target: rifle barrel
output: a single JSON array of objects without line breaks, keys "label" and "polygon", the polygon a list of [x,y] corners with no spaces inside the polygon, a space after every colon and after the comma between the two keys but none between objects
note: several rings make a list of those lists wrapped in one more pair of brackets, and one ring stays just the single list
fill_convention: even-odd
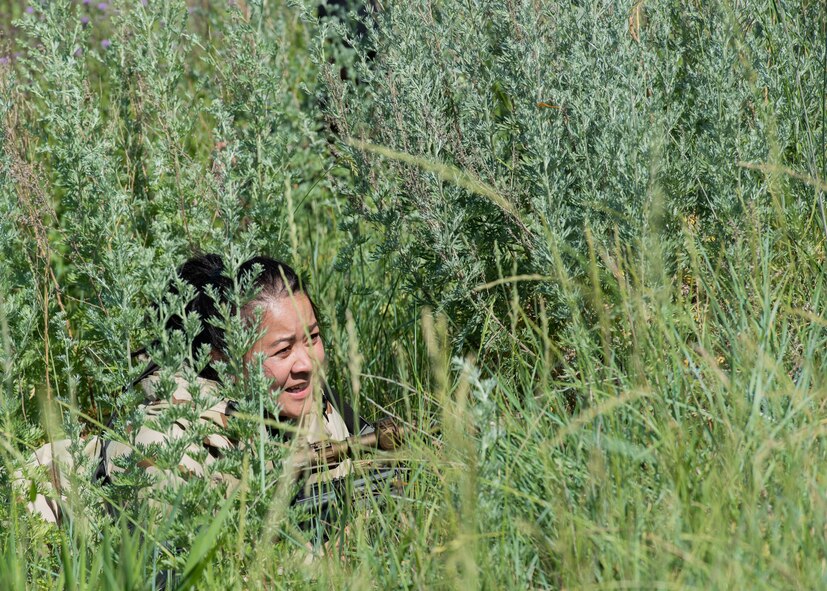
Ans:
[{"label": "rifle barrel", "polygon": [[295,455],[295,464],[298,468],[315,467],[322,465],[332,465],[340,463],[343,459],[355,456],[357,451],[368,448],[377,448],[383,451],[392,451],[401,445],[405,432],[404,428],[390,416],[377,422],[372,432],[362,435],[353,436],[341,441],[331,441],[311,446]]}]

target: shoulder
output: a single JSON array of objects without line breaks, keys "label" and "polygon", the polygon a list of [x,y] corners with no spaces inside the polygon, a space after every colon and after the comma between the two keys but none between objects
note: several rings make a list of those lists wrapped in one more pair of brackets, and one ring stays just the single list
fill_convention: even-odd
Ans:
[{"label": "shoulder", "polygon": [[[136,464],[150,472],[157,472],[156,460],[149,451],[152,445],[166,446],[171,443],[183,440],[184,452],[179,458],[177,468],[179,473],[203,475],[205,467],[225,450],[234,449],[237,444],[224,433],[235,406],[233,401],[220,397],[220,384],[200,377],[191,382],[178,373],[173,376],[173,391],[167,395],[162,395],[161,378],[157,373],[147,376],[136,385],[145,395],[144,401],[138,408],[139,417],[134,430],[127,429],[129,441],[118,442],[108,441],[103,461],[107,478],[124,470],[114,461],[139,452]],[[199,412],[195,417],[182,412],[180,407],[197,407]],[[206,457],[201,451],[207,450]],[[202,458],[199,462],[194,458]]]},{"label": "shoulder", "polygon": [[325,401],[324,416],[325,429],[331,440],[341,441],[350,436],[349,430],[342,416],[331,403]]},{"label": "shoulder", "polygon": [[138,382],[137,386],[144,394],[146,404],[160,403],[175,404],[191,404],[193,400],[192,391],[197,390],[201,396],[205,396],[209,398],[217,398],[220,390],[220,383],[197,376],[192,382],[185,378],[182,373],[176,373],[172,376],[173,384],[173,392],[168,398],[161,395],[161,375],[156,372],[147,376]]},{"label": "shoulder", "polygon": [[[173,390],[167,397],[160,394],[160,376],[156,373],[145,378],[137,384],[143,392],[145,397],[143,403],[139,406],[139,410],[149,417],[157,417],[162,415],[168,410],[177,406],[193,406],[197,404],[202,409],[199,415],[199,420],[212,423],[221,428],[226,428],[230,417],[236,408],[235,404],[232,400],[220,397],[220,384],[215,381],[199,377],[190,382],[179,373],[172,375]],[[197,392],[198,401],[193,398],[193,392]]]}]

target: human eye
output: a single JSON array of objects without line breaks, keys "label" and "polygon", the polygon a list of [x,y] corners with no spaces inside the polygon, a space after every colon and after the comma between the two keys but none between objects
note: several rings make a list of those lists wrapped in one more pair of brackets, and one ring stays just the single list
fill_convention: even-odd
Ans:
[{"label": "human eye", "polygon": [[311,341],[315,343],[316,342],[320,339],[320,331],[318,330],[314,330],[310,335]]},{"label": "human eye", "polygon": [[290,351],[290,346],[288,345],[284,345],[286,346],[281,346],[277,348],[276,349],[271,356],[276,357],[284,357],[288,355]]}]

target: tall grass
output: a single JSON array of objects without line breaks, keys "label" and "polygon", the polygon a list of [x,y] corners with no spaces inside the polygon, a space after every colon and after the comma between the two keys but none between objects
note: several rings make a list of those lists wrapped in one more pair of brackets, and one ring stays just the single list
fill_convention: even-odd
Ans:
[{"label": "tall grass", "polygon": [[[591,298],[606,318],[575,318],[569,330],[552,342],[540,325],[524,348],[514,346],[512,371],[492,372],[450,354],[444,322],[427,315],[415,333],[427,355],[424,365],[416,366],[414,346],[405,346],[395,374],[386,375],[405,394],[392,406],[420,421],[436,413],[443,430],[438,444],[428,436],[415,437],[399,455],[411,469],[405,497],[352,517],[343,549],[304,565],[305,550],[288,517],[273,529],[280,543],[262,545],[259,526],[248,524],[241,505],[228,506],[229,516],[210,525],[211,510],[188,547],[167,555],[164,526],[150,519],[117,533],[125,524],[104,525],[99,531],[46,530],[17,509],[10,514],[5,541],[4,581],[26,576],[60,588],[151,587],[149,573],[175,564],[180,572],[197,572],[197,588],[268,588],[272,586],[424,587],[685,588],[818,588],[824,583],[824,364],[825,320],[817,313],[823,297],[820,259],[765,228],[747,228],[748,241],[735,245],[726,259],[713,257],[705,244],[687,228],[684,238],[690,257],[689,270],[679,283],[656,273],[657,260],[626,251],[594,253],[606,263],[591,269],[600,279],[600,290],[559,277],[571,298]],[[420,399],[428,402],[426,412],[416,407]],[[368,393],[371,378],[361,375]]]},{"label": "tall grass", "polygon": [[[560,35],[556,48],[573,61],[538,75],[585,76],[584,63],[607,64],[618,55],[575,60],[588,46],[584,22],[596,38],[650,61],[629,68],[674,67],[677,46],[705,41],[703,53],[682,55],[681,91],[660,106],[679,117],[670,134],[609,113],[604,127],[587,126],[593,146],[571,172],[593,198],[612,184],[615,198],[640,210],[633,232],[590,213],[563,220],[578,232],[573,241],[547,227],[531,236],[544,250],[542,264],[523,266],[503,245],[484,253],[485,273],[467,275],[464,309],[451,280],[442,297],[410,282],[413,274],[438,261],[443,244],[422,242],[422,224],[447,240],[451,224],[418,215],[413,192],[395,230],[424,260],[370,249],[387,238],[383,211],[358,208],[387,190],[410,187],[462,207],[482,208],[486,224],[502,224],[503,235],[514,236],[508,205],[523,219],[530,210],[513,187],[532,181],[529,161],[512,170],[481,142],[465,155],[489,166],[463,166],[456,136],[451,159],[410,147],[425,136],[406,123],[394,132],[392,116],[376,121],[382,146],[360,145],[336,118],[321,119],[322,106],[371,113],[371,100],[391,92],[381,79],[354,76],[410,50],[428,16],[390,7],[371,34],[409,33],[404,45],[357,67],[359,44],[339,45],[335,35],[280,4],[200,5],[189,14],[183,4],[153,4],[115,4],[104,26],[110,47],[91,42],[83,59],[73,57],[75,44],[100,33],[78,25],[84,6],[62,1],[42,6],[19,23],[22,58],[0,66],[0,249],[0,353],[3,371],[0,579],[13,588],[117,589],[378,588],[728,589],[822,588],[825,584],[825,418],[824,230],[818,205],[823,181],[823,89],[815,27],[798,21],[824,17],[816,3],[756,7],[750,17],[730,3],[622,7],[598,2],[567,13],[545,9]],[[226,461],[243,482],[228,498],[195,480],[167,502],[175,511],[165,520],[138,498],[139,477],[106,489],[84,482],[81,466],[61,527],[47,526],[23,508],[30,492],[12,487],[11,478],[31,448],[53,435],[100,431],[113,408],[127,414],[137,401],[118,389],[141,369],[129,353],[146,344],[180,302],[160,300],[171,271],[193,248],[226,249],[235,261],[258,249],[296,262],[311,275],[324,321],[331,381],[371,417],[391,412],[419,428],[396,456],[407,468],[404,498],[385,498],[348,516],[348,532],[322,553],[290,507],[282,474],[257,468],[265,459],[282,460],[290,451],[268,441]],[[529,126],[523,137],[499,126],[493,143],[527,141],[520,149],[540,150],[531,133],[575,132],[579,123],[521,123],[503,85],[494,111],[474,102],[491,125]],[[519,65],[517,37],[531,7],[506,4],[510,27],[488,31],[514,59],[483,64],[498,76]],[[589,99],[629,89],[620,69],[564,90],[573,118]],[[618,178],[590,178],[589,165],[636,152],[635,195]],[[327,68],[307,55],[314,35],[347,66],[354,85],[325,82]],[[248,415],[236,428],[259,443],[260,391],[229,387]],[[684,180],[692,187],[731,187],[708,209],[675,199]],[[187,357],[186,339],[154,345],[168,373]],[[104,496],[130,508],[114,519],[103,511]],[[664,41],[652,54],[636,46],[647,33]],[[448,39],[474,37],[437,18]],[[745,155],[724,149],[741,141],[756,149]],[[347,106],[348,92],[363,93],[364,106]],[[699,122],[718,112],[707,136]],[[423,94],[396,97],[427,105]],[[116,423],[107,436],[127,437]],[[651,150],[639,152],[641,133]],[[231,344],[243,350],[244,333]],[[467,112],[457,125],[473,125]]]}]

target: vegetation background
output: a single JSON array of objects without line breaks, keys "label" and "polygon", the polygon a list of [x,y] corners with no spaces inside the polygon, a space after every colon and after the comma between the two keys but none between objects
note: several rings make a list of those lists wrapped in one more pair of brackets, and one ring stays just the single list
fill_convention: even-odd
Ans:
[{"label": "vegetation background", "polygon": [[[336,588],[817,589],[827,584],[827,487],[824,304],[827,70],[827,7],[820,1],[419,0],[336,4],[234,0],[110,2],[0,2],[0,353],[2,376],[0,579],[11,588],[153,589],[170,569],[168,588]],[[282,257],[309,274],[324,319],[331,382],[371,418],[391,411],[406,421],[440,424],[439,441],[420,433],[399,456],[411,468],[405,497],[354,515],[340,548],[310,562],[283,476],[260,467],[288,452],[261,436],[262,381],[227,387],[251,420],[238,422],[239,435],[262,444],[224,462],[244,483],[231,499],[195,478],[166,501],[178,509],[161,521],[134,491],[147,485],[136,473],[107,488],[89,482],[90,467],[80,461],[61,528],[49,526],[25,512],[27,494],[11,484],[31,450],[51,438],[99,434],[112,414],[128,418],[138,395],[121,391],[143,368],[132,354],[147,345],[167,378],[183,364],[194,367],[185,336],[154,342],[166,317],[182,305],[162,296],[176,266],[197,249],[224,252],[236,263],[255,251]],[[246,334],[228,317],[231,345],[243,350]],[[104,512],[104,499],[126,507],[118,520]],[[117,420],[105,434],[129,438]]]}]

